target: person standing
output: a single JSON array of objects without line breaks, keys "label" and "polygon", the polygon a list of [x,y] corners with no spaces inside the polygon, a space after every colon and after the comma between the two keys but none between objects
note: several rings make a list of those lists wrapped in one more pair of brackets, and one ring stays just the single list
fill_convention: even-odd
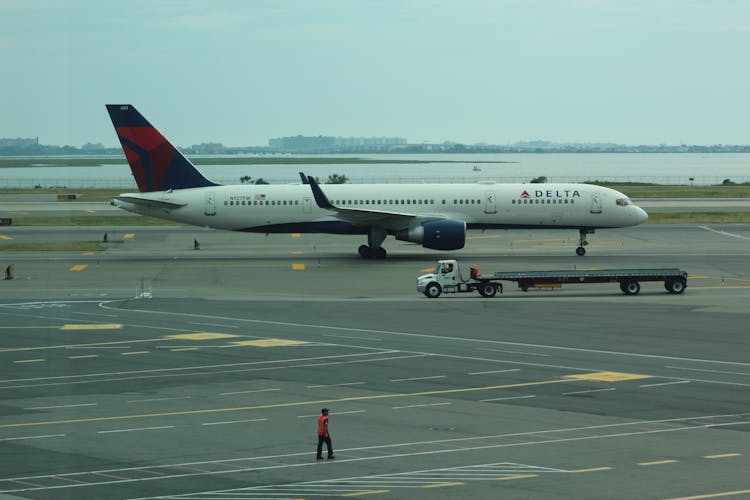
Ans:
[{"label": "person standing", "polygon": [[329,432],[329,421],[328,417],[329,411],[327,408],[322,408],[321,414],[318,418],[318,423],[317,430],[318,438],[317,453],[316,457],[318,460],[323,459],[322,452],[323,443],[325,443],[327,447],[327,459],[335,459],[332,448],[332,443]]}]

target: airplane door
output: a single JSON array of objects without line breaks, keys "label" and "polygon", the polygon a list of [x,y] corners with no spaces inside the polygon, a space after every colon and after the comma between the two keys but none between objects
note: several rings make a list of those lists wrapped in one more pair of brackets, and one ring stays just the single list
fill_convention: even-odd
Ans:
[{"label": "airplane door", "polygon": [[600,194],[595,192],[591,194],[591,201],[590,212],[593,213],[602,213],[602,209],[601,205]]},{"label": "airplane door", "polygon": [[311,198],[303,198],[303,212],[306,213],[311,213],[311,202],[312,202]]},{"label": "airplane door", "polygon": [[212,216],[216,215],[216,211],[215,202],[214,192],[208,191],[205,198],[205,207],[204,214],[208,216]]},{"label": "airplane door", "polygon": [[485,194],[485,201],[484,212],[488,214],[493,214],[497,213],[496,202],[496,193],[492,191],[487,191]]}]

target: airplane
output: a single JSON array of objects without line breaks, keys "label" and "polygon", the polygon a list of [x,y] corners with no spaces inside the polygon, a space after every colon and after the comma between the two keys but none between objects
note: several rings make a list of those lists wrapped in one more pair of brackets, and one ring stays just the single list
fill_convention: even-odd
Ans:
[{"label": "airplane", "polygon": [[140,193],[125,193],[113,198],[112,204],[127,211],[188,224],[225,230],[262,233],[323,233],[367,236],[367,244],[360,245],[358,252],[362,258],[385,259],[387,252],[381,245],[388,236],[435,250],[458,250],[465,246],[467,230],[504,229],[545,229],[578,230],[580,237],[576,255],[586,254],[587,236],[597,229],[635,226],[647,220],[648,214],[621,192],[601,186],[574,183],[506,184],[483,181],[472,184],[341,184],[320,186],[314,178],[300,173],[301,183],[285,185],[221,185],[206,179],[186,157],[177,149],[130,104],[106,106]]}]

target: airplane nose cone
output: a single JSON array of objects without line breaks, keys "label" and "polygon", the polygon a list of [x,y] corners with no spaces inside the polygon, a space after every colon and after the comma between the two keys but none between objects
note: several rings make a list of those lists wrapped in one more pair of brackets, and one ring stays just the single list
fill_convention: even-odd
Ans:
[{"label": "airplane nose cone", "polygon": [[646,222],[648,219],[648,215],[646,211],[639,207],[636,207],[636,215],[637,223],[640,224]]}]

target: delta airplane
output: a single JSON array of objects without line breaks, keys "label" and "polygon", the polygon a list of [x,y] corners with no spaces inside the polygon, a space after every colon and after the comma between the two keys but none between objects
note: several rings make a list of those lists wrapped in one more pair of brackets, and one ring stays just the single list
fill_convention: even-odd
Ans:
[{"label": "delta airplane", "polygon": [[120,194],[111,203],[127,211],[188,224],[226,230],[265,233],[304,233],[361,234],[367,236],[367,245],[359,246],[359,254],[364,258],[384,258],[387,252],[381,245],[388,235],[435,250],[455,250],[464,248],[467,230],[504,229],[552,229],[579,230],[580,237],[577,255],[585,255],[586,236],[598,229],[634,226],[647,221],[648,215],[625,195],[613,189],[587,184],[498,184],[491,181],[472,184],[345,184],[320,186],[313,178],[300,173],[302,183],[285,185],[219,185],[207,179],[131,105],[106,105],[140,192]]}]

